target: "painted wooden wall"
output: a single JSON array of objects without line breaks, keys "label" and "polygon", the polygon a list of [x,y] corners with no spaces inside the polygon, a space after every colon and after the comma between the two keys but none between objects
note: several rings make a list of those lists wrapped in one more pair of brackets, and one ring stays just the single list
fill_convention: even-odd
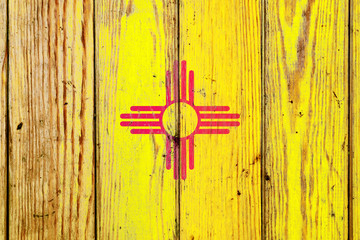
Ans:
[{"label": "painted wooden wall", "polygon": [[270,239],[288,239],[292,234],[302,239],[323,239],[346,238],[348,234],[348,133],[348,100],[349,96],[348,77],[348,16],[349,10],[348,3],[343,1],[273,1],[267,0],[265,7],[264,72],[264,167],[265,174],[264,195],[264,221],[269,224],[264,225],[264,235]]},{"label": "painted wooden wall", "polygon": [[[0,239],[360,239],[360,56],[360,0],[305,0],[92,0],[0,0]],[[189,98],[197,106],[229,106],[229,113],[235,113],[237,125],[229,127],[229,134],[197,134],[187,142],[170,142],[166,134],[132,134],[132,124],[125,125],[121,116],[131,112],[131,106],[163,106],[179,97]],[[184,112],[176,109],[168,125],[177,134],[189,130]],[[155,109],[147,109],[146,114],[151,117],[157,114]],[[182,160],[191,159],[192,143],[194,164]],[[212,110],[202,115],[216,114]],[[177,166],[173,159],[178,159],[181,163]]]}]

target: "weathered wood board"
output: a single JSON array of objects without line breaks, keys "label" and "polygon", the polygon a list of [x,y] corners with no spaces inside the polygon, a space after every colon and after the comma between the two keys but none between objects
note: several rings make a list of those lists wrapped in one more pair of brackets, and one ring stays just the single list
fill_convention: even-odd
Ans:
[{"label": "weathered wood board", "polygon": [[15,0],[9,2],[9,88],[10,148],[9,207],[9,239],[93,239],[95,232],[94,202],[95,198],[94,189],[94,146],[93,123],[94,101],[93,1],[86,0],[72,1],[61,0],[57,1],[27,1]]},{"label": "weathered wood board", "polygon": [[7,112],[7,72],[8,74],[7,67],[8,58],[7,45],[7,0],[1,0],[0,3],[0,239],[4,239],[6,236],[6,221],[7,215],[6,211],[7,201],[7,139],[7,116],[6,118]]},{"label": "weathered wood board", "polygon": [[[181,181],[180,212],[180,227],[182,239],[261,239],[261,174],[260,170],[261,162],[261,76],[261,1],[251,1],[235,0],[227,1],[215,0],[211,1],[203,0],[181,0],[180,5],[180,59],[187,61],[187,70],[194,70],[194,102],[196,106],[229,106],[229,113],[235,113],[240,115],[238,127],[229,127],[229,134],[199,135],[194,136],[195,149],[194,154],[194,169],[187,171],[187,177],[185,181]],[[217,122],[226,120],[212,119],[212,123],[219,129],[225,129]]]},{"label": "weathered wood board", "polygon": [[[96,5],[96,83],[98,91],[97,118],[98,138],[97,187],[98,235],[99,239],[173,239],[178,238],[178,221],[177,196],[176,192],[178,180],[173,180],[173,171],[166,171],[166,152],[165,135],[131,134],[131,124],[127,127],[120,125],[121,120],[120,115],[131,113],[131,106],[164,106],[166,102],[166,71],[173,69],[173,63],[177,57],[177,2],[173,1],[147,0],[141,0],[115,1],[98,1]],[[153,115],[152,110],[148,114]]]},{"label": "weathered wood board", "polygon": [[264,84],[265,103],[264,122],[264,154],[265,172],[264,219],[265,239],[346,239],[348,235],[348,71],[348,17],[349,7],[347,1],[327,1],[311,0],[292,1],[278,0],[274,1],[266,0],[265,7]]}]

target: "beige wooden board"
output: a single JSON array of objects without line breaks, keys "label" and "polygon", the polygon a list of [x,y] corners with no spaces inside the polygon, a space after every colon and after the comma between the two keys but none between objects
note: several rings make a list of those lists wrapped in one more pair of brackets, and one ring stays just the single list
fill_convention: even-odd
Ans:
[{"label": "beige wooden board", "polygon": [[0,239],[4,239],[6,235],[6,219],[7,215],[6,211],[7,197],[7,143],[6,128],[7,122],[6,118],[7,104],[7,57],[8,57],[6,44],[7,38],[7,0],[1,0],[0,3]]},{"label": "beige wooden board", "polygon": [[9,67],[10,157],[10,174],[9,233],[10,239],[77,239],[94,238],[94,199],[94,156],[93,123],[94,100],[93,61],[93,1],[88,0],[68,1],[64,0],[54,1],[29,1],[15,0],[9,2]]}]

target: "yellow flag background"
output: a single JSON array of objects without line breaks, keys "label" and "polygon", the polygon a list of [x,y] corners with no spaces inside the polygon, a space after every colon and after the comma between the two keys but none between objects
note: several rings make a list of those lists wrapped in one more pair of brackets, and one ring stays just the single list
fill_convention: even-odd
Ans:
[{"label": "yellow flag background", "polygon": [[[0,0],[0,239],[11,239],[360,239],[360,77],[360,0],[306,0],[61,0]],[[179,154],[180,165],[167,169],[168,150],[166,134],[132,134],[133,125],[121,126],[121,114],[129,114],[132,106],[165,106],[167,97],[167,71],[181,79],[182,61],[186,61],[187,72],[194,72],[194,87],[188,86],[187,98],[193,93],[195,106],[227,106],[240,124],[227,127],[226,134],[199,134],[194,136],[194,167],[186,165],[186,179],[182,179],[182,141],[177,154],[171,144],[171,161]],[[190,131],[189,116],[180,109],[168,122],[174,133]],[[191,159],[190,143],[186,143],[186,159]],[[174,180],[174,169],[180,176]],[[171,85],[171,93],[178,91]]]}]

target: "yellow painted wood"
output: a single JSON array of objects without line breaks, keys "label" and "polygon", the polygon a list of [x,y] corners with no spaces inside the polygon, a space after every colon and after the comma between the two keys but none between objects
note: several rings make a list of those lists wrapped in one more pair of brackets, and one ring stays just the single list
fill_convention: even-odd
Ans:
[{"label": "yellow painted wood", "polygon": [[15,0],[9,2],[9,29],[10,57],[9,74],[10,89],[9,93],[10,111],[10,210],[9,214],[10,222],[9,235],[11,239],[93,239],[95,231],[94,224],[94,168],[93,113],[94,109],[93,24],[93,0],[63,1],[29,1]]},{"label": "yellow painted wood", "polygon": [[[6,236],[6,214],[10,217],[9,239],[95,239],[95,220],[99,239],[219,239],[260,239],[262,234],[267,239],[348,239],[348,234],[355,239],[360,239],[360,152],[360,83],[359,79],[360,0],[347,1],[315,0],[246,0],[95,0],[76,0],[40,1],[0,0],[0,240]],[[172,69],[175,60],[187,60],[187,70],[193,70],[195,75],[195,106],[230,106],[230,113],[240,113],[240,126],[231,128],[227,135],[195,135],[195,168],[187,171],[187,180],[173,180],[173,169],[165,170],[165,135],[132,135],[129,127],[120,127],[120,113],[130,113],[130,107],[136,105],[166,105],[165,72]],[[7,2],[9,2],[9,49],[10,177],[7,189],[6,142],[7,77],[6,18]],[[194,112],[182,109],[179,117],[170,114],[166,120],[170,132],[184,134],[195,128]],[[348,221],[348,138],[351,143],[350,223]],[[351,55],[349,60],[348,31],[349,6],[352,12]],[[261,179],[261,138],[263,142],[264,174]],[[351,65],[351,89],[348,93],[348,60]],[[97,176],[95,173],[95,136],[97,140]],[[10,195],[10,211],[6,213],[7,191]],[[263,49],[263,80],[261,80],[261,49]],[[261,28],[264,34],[264,41],[261,47]],[[96,128],[94,128],[94,110],[96,110]],[[265,20],[261,27],[263,6]],[[97,180],[97,197],[95,193],[95,175]],[[95,197],[97,206],[97,219],[95,219]],[[95,26],[93,26],[93,7],[95,11]],[[261,88],[264,92],[262,112]],[[350,112],[350,127],[347,119]],[[261,117],[264,125],[261,131]],[[180,22],[178,30],[178,10]]]},{"label": "yellow painted wood", "polygon": [[194,71],[195,106],[229,106],[231,113],[240,113],[240,127],[230,127],[230,133],[226,135],[195,135],[195,165],[193,170],[187,170],[187,179],[181,182],[180,221],[181,239],[260,239],[261,231],[261,179],[260,175],[261,157],[260,153],[261,117],[261,1],[254,1],[232,0],[228,1],[214,0],[182,0],[180,4],[180,60],[187,60],[187,68]]},{"label": "yellow painted wood", "polygon": [[0,3],[0,239],[5,239],[6,233],[6,209],[7,187],[7,166],[6,164],[7,160],[6,145],[7,147],[6,130],[6,124],[7,86],[7,60],[8,54],[6,46],[7,34],[7,0],[1,0]]},{"label": "yellow painted wood", "polygon": [[350,151],[351,163],[350,168],[352,180],[351,190],[351,214],[351,220],[349,230],[352,235],[353,239],[360,239],[360,95],[360,24],[360,1],[356,0],[352,0],[350,5],[351,9],[351,30],[350,34],[351,40],[351,44],[350,49],[351,57],[349,61],[351,71],[350,108],[351,113],[350,119],[351,153]]},{"label": "yellow painted wood", "polygon": [[167,70],[171,70],[176,56],[176,2],[156,0],[152,1],[145,0],[109,1],[97,1],[96,8],[96,83],[98,91],[97,120],[98,142],[97,183],[98,239],[178,239],[177,220],[178,211],[175,192],[177,183],[173,178],[173,170],[166,170],[165,159],[165,135],[132,135],[129,127],[120,127],[120,113],[130,113],[130,106],[164,106],[166,102],[165,75]]},{"label": "yellow painted wood", "polygon": [[348,21],[348,1],[314,0],[286,1],[287,0],[266,1],[265,3],[265,44],[264,49],[265,67],[265,98],[264,141],[265,167],[264,226],[266,239],[347,239],[348,235],[348,105],[348,47],[347,25]]}]

